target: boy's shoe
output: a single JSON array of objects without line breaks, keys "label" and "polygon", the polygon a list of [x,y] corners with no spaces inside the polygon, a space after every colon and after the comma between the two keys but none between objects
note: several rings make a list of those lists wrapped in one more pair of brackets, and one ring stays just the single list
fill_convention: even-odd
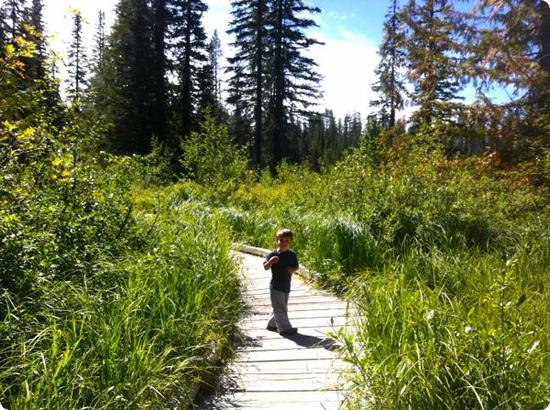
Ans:
[{"label": "boy's shoe", "polygon": [[265,328],[269,331],[275,332],[279,331],[277,329],[277,327],[273,326],[268,326]]},{"label": "boy's shoe", "polygon": [[279,332],[280,335],[285,336],[296,335],[298,331],[298,329],[296,328],[292,328]]}]

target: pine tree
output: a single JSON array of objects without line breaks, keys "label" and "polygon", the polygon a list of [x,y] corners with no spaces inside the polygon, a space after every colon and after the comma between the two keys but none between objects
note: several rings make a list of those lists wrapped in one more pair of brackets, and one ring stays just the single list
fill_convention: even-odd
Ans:
[{"label": "pine tree", "polygon": [[[503,160],[522,159],[539,153],[542,146],[550,147],[550,7],[542,0],[525,1],[519,0],[511,0],[502,5],[495,0],[484,0],[473,15],[470,31],[471,54],[469,68],[476,82],[478,93],[485,97],[485,93],[496,85],[506,88],[510,96],[510,101],[498,106],[489,102],[476,110],[474,117],[487,117],[500,125],[489,132],[498,142],[493,148],[499,152]],[[475,126],[483,126],[487,120],[481,120]],[[481,18],[485,24],[478,24]]]},{"label": "pine tree", "polygon": [[[550,71],[550,8],[545,1],[539,0],[527,2],[520,0],[510,0],[506,5],[502,5],[495,0],[484,0],[474,16],[472,42],[476,40],[476,46],[472,52],[473,69],[480,79],[478,91],[483,93],[489,89],[493,82],[514,89],[514,97],[528,99],[531,104],[540,104],[542,99],[548,99]],[[479,24],[480,20],[484,20],[485,24]]]},{"label": "pine tree", "polygon": [[42,0],[32,0],[31,6],[27,17],[28,23],[26,30],[27,40],[35,43],[35,52],[33,56],[24,60],[27,67],[27,77],[30,82],[29,86],[37,87],[40,92],[42,98],[41,105],[45,112],[50,116],[50,120],[53,125],[61,126],[63,119],[63,112],[58,79],[49,73],[50,66],[55,65],[50,59],[48,53],[48,45],[46,39],[43,18],[44,5]]},{"label": "pine tree", "polygon": [[111,136],[111,145],[117,152],[128,153],[147,154],[150,150],[153,131],[152,108],[155,92],[152,72],[154,51],[152,39],[152,15],[147,0],[121,0],[116,9],[117,17],[110,36],[107,52],[107,61],[113,76],[109,84],[109,106],[108,110],[109,119],[113,124]]},{"label": "pine tree", "polygon": [[213,116],[219,120],[221,116],[220,90],[219,71],[219,63],[222,53],[220,40],[216,31],[215,31],[207,47],[207,62],[201,68],[197,77],[197,87],[199,91],[198,112],[202,114],[205,110],[209,108]]},{"label": "pine tree", "polygon": [[460,51],[457,35],[457,28],[460,20],[459,13],[453,9],[450,0],[425,0],[421,3],[411,0],[402,13],[402,19],[407,25],[409,36],[406,44],[408,65],[408,77],[414,86],[414,92],[410,98],[419,107],[413,116],[417,123],[430,124],[436,119],[450,122],[454,109],[457,105],[458,93],[462,88],[459,80],[464,77],[460,69],[460,61],[458,55]]},{"label": "pine tree", "polygon": [[152,116],[153,124],[152,123],[153,131],[159,141],[166,141],[168,132],[167,127],[168,98],[167,81],[166,77],[168,68],[166,52],[167,36],[168,27],[170,22],[168,9],[167,0],[152,0],[152,7],[153,19],[152,30],[154,54],[154,59],[153,66],[151,67],[154,85],[153,110]]},{"label": "pine tree", "polygon": [[27,13],[25,0],[6,0],[2,7],[2,13],[5,19],[4,30],[5,41],[14,44],[16,43],[16,37],[19,36],[25,37],[25,32],[23,26]]},{"label": "pine tree", "polygon": [[73,13],[73,25],[72,38],[67,55],[68,59],[67,67],[69,76],[67,80],[68,86],[67,92],[74,105],[76,103],[77,109],[81,101],[83,91],[87,87],[88,83],[87,57],[82,35],[82,29],[83,19],[80,11],[76,10]]},{"label": "pine tree", "polygon": [[29,20],[30,32],[27,34],[28,40],[34,43],[36,48],[36,53],[28,62],[28,73],[30,78],[37,80],[46,81],[47,55],[47,46],[45,38],[43,18],[43,0],[32,0],[32,5],[30,11]]},{"label": "pine tree", "polygon": [[178,94],[180,107],[181,135],[184,138],[188,137],[197,124],[195,114],[198,103],[198,90],[196,84],[199,71],[207,59],[205,54],[206,44],[206,35],[202,23],[202,17],[209,7],[202,0],[171,0],[170,5],[173,16],[173,28],[172,33],[176,46],[175,50],[178,60],[178,68],[180,80]]},{"label": "pine tree", "polygon": [[232,75],[229,81],[229,97],[228,102],[235,107],[235,112],[243,118],[239,121],[247,121],[253,124],[254,130],[253,159],[256,166],[261,166],[263,162],[264,125],[265,91],[267,87],[266,70],[267,72],[268,18],[268,0],[232,0],[232,14],[233,18],[228,33],[235,35],[235,42],[231,45],[236,48],[235,56],[228,59],[229,65],[228,70]]},{"label": "pine tree", "polygon": [[7,21],[4,8],[0,8],[0,59],[3,55],[4,51],[4,47],[6,43],[6,39],[7,35],[6,36]]},{"label": "pine tree", "polygon": [[402,109],[404,105],[404,96],[406,93],[403,76],[400,71],[405,65],[405,52],[404,48],[405,38],[405,34],[399,19],[398,8],[398,0],[391,0],[389,12],[386,15],[386,20],[384,24],[384,36],[379,51],[381,60],[375,73],[378,78],[377,82],[373,85],[372,90],[380,95],[379,99],[371,102],[371,106],[379,107],[379,114],[381,121],[385,128],[393,128],[395,125],[396,111]]},{"label": "pine tree", "polygon": [[96,69],[104,63],[105,58],[105,54],[107,43],[105,27],[105,13],[102,9],[98,13],[97,31],[94,38],[95,42],[94,53],[94,65]]},{"label": "pine tree", "polygon": [[212,69],[213,79],[214,93],[214,97],[216,104],[220,104],[221,100],[221,84],[220,73],[221,69],[220,65],[220,61],[223,55],[221,41],[218,34],[218,32],[216,29],[213,34],[209,45],[207,50],[208,52],[208,61]]},{"label": "pine tree", "polygon": [[362,126],[361,113],[357,112],[353,114],[349,136],[348,146],[355,147],[359,146],[361,141],[362,133]]},{"label": "pine tree", "polygon": [[113,103],[112,95],[113,91],[114,73],[112,65],[109,60],[110,55],[105,26],[105,12],[101,9],[98,13],[97,20],[96,32],[94,36],[93,61],[89,88],[87,94],[87,102],[90,109],[95,116],[103,117],[106,123],[108,116],[107,111],[112,107]]},{"label": "pine tree", "polygon": [[314,20],[308,17],[300,17],[304,13],[311,14],[320,13],[320,8],[306,6],[303,0],[273,0],[270,17],[271,25],[269,46],[272,58],[270,62],[272,83],[269,108],[269,118],[271,145],[270,170],[275,173],[276,166],[284,159],[288,159],[288,145],[287,126],[291,118],[295,116],[307,115],[307,110],[320,96],[319,85],[321,77],[315,70],[317,65],[313,59],[304,55],[304,51],[320,42],[307,36],[304,31],[317,26]]}]

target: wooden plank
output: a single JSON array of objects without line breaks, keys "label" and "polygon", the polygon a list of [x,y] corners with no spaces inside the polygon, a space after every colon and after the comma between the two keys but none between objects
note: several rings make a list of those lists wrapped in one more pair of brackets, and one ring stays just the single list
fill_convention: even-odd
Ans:
[{"label": "wooden plank", "polygon": [[[321,337],[326,335],[330,332],[338,331],[339,327],[335,328],[327,326],[316,326],[311,328],[302,327],[298,328],[298,333]],[[277,333],[269,331],[264,328],[258,328],[254,329],[247,329],[246,332],[248,336],[254,338],[261,337],[265,339],[277,339],[283,337]],[[353,330],[352,326],[344,326],[345,330],[349,332]]]},{"label": "wooden plank", "polygon": [[270,362],[240,362],[235,364],[232,370],[236,371],[240,374],[246,374],[250,373],[257,374],[273,374],[314,373],[324,375],[335,370],[340,370],[349,367],[349,364],[340,359],[327,360],[304,361]]},{"label": "wooden plank", "polygon": [[303,347],[304,348],[312,348],[319,347],[328,350],[336,350],[339,345],[336,341],[325,337],[302,335],[285,338],[282,337],[270,339],[259,338],[247,341],[246,345],[239,348],[239,351],[246,349],[251,351],[261,349],[273,350],[274,349],[287,349]]},{"label": "wooden plank", "polygon": [[333,359],[333,353],[322,348],[313,348],[311,349],[296,349],[274,350],[268,350],[246,351],[238,354],[235,362],[274,362],[272,361],[281,362],[303,360],[312,361],[322,359]]},{"label": "wooden plank", "polygon": [[[339,301],[332,301],[323,300],[319,301],[315,301],[311,302],[307,301],[301,302],[296,302],[292,303],[292,311],[309,310],[315,310],[331,308],[346,309],[349,305],[343,302]],[[260,304],[250,305],[251,309],[256,310],[271,310],[271,302]]]},{"label": "wooden plank", "polygon": [[[309,295],[305,296],[293,296],[291,291],[289,299],[289,306],[300,303],[340,303],[344,304],[344,302],[338,300],[337,298],[333,297],[317,295],[313,296]],[[252,302],[255,306],[269,305],[271,304],[270,300],[269,295],[261,296],[251,296],[243,295],[245,301]]]},{"label": "wooden plank", "polygon": [[[337,395],[331,395],[330,392],[309,392],[305,400],[295,401],[295,396],[290,396],[290,393],[259,392],[244,392],[242,393],[235,393],[213,401],[203,403],[201,408],[210,410],[241,409],[251,409],[260,410],[264,409],[277,410],[336,410],[340,409],[340,404],[343,399]],[[273,401],[276,396],[282,396],[288,399],[285,401]],[[304,392],[293,392],[303,397]]]},{"label": "wooden plank", "polygon": [[[319,318],[342,317],[355,318],[359,317],[354,313],[356,312],[347,311],[347,309],[340,307],[330,308],[302,310],[297,310],[293,309],[288,311],[289,319],[293,320],[311,318]],[[249,319],[256,320],[264,320],[269,318],[271,313],[271,309],[266,308],[261,311],[253,311]]]},{"label": "wooden plank", "polygon": [[[333,326],[338,327],[347,324],[352,324],[354,319],[343,316],[333,316],[331,317],[311,317],[294,319],[290,318],[291,323],[294,327],[315,328],[313,327]],[[250,318],[245,319],[240,323],[246,328],[260,328],[266,326],[267,322],[266,318],[258,318],[255,316]]]},{"label": "wooden plank", "polygon": [[241,387],[234,391],[259,392],[271,392],[314,391],[329,391],[339,390],[341,384],[336,376],[332,375],[328,378],[324,378],[314,377],[302,374],[297,377],[285,379],[269,378],[265,379],[261,379],[253,377],[249,377],[241,380]]}]

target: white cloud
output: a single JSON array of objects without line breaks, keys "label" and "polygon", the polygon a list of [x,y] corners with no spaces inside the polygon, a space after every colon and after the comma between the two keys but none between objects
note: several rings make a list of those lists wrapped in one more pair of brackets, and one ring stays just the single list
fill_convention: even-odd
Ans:
[{"label": "white cloud", "polygon": [[337,116],[341,117],[348,113],[358,111],[365,114],[371,111],[370,102],[375,96],[370,87],[375,79],[374,71],[379,62],[376,46],[364,36],[342,29],[338,37],[328,37],[318,33],[314,37],[324,42],[325,46],[317,46],[310,52],[319,65],[319,71],[324,77],[322,87],[324,91],[324,100],[321,105],[334,111]]}]

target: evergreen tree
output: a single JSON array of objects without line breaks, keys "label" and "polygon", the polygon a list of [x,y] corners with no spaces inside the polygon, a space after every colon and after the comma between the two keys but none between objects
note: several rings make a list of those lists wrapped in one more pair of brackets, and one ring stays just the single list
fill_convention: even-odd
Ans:
[{"label": "evergreen tree", "polygon": [[[549,98],[550,80],[550,8],[545,1],[539,0],[526,2],[521,0],[510,0],[504,6],[495,0],[483,0],[480,8],[473,13],[473,26],[476,28],[471,30],[471,42],[476,45],[471,56],[473,70],[479,78],[478,91],[484,93],[495,83],[514,89],[514,96],[535,105],[543,104]],[[486,23],[480,24],[480,20]]]},{"label": "evergreen tree", "polygon": [[401,15],[408,28],[409,36],[406,44],[408,65],[408,77],[414,85],[414,91],[411,100],[418,105],[418,110],[414,113],[413,117],[417,123],[430,124],[437,119],[450,122],[454,109],[457,105],[458,92],[462,89],[460,81],[463,76],[458,55],[461,49],[458,40],[458,29],[461,18],[459,12],[453,8],[450,0],[425,0],[421,2],[411,0]]},{"label": "evergreen tree", "polygon": [[219,70],[219,63],[222,53],[220,40],[216,31],[215,31],[207,47],[207,52],[208,56],[207,61],[200,69],[197,79],[197,87],[199,91],[199,113],[203,113],[207,108],[211,108],[211,114],[219,120],[221,115],[220,91]]},{"label": "evergreen tree", "polygon": [[361,115],[359,112],[355,112],[352,117],[351,126],[349,134],[348,146],[356,147],[360,145],[362,134],[362,124]]},{"label": "evergreen tree", "polygon": [[88,75],[87,64],[87,59],[85,47],[83,43],[82,30],[83,19],[80,11],[76,10],[73,13],[73,25],[72,38],[67,55],[68,59],[67,67],[69,76],[67,80],[68,86],[67,92],[73,103],[77,105],[77,109],[81,101],[82,93],[88,84],[87,73]]},{"label": "evergreen tree", "polygon": [[19,36],[25,37],[25,32],[23,26],[27,15],[26,4],[26,0],[6,0],[1,8],[4,19],[4,34],[6,41],[15,44],[16,37]]},{"label": "evergreen tree", "polygon": [[154,55],[152,37],[152,15],[147,0],[121,0],[116,9],[116,19],[109,40],[107,63],[112,71],[112,78],[108,84],[110,88],[107,94],[109,98],[109,107],[107,111],[110,121],[113,125],[111,136],[111,146],[117,151],[123,153],[130,153],[147,154],[150,150],[153,131],[152,124],[153,103],[155,92],[152,72],[154,60]]},{"label": "evergreen tree", "polygon": [[223,55],[221,41],[218,34],[218,30],[215,30],[212,36],[210,43],[208,47],[208,62],[212,68],[214,92],[214,97],[217,105],[221,103],[221,84],[220,73],[221,69],[220,65],[220,61]]},{"label": "evergreen tree", "polygon": [[94,38],[95,44],[93,53],[94,57],[94,66],[96,69],[104,63],[105,59],[105,54],[107,43],[105,27],[105,13],[102,9],[98,13],[97,31]]},{"label": "evergreen tree", "polygon": [[4,51],[4,47],[6,43],[6,33],[7,23],[6,19],[5,10],[2,8],[0,8],[0,59],[3,55]]},{"label": "evergreen tree", "polygon": [[153,17],[152,32],[154,53],[153,56],[154,60],[151,68],[154,94],[153,101],[152,123],[153,132],[157,137],[159,141],[166,141],[168,132],[167,127],[168,98],[167,81],[166,77],[168,68],[166,52],[167,32],[170,23],[167,0],[152,0],[152,9]]},{"label": "evergreen tree", "polygon": [[[496,85],[506,88],[510,96],[510,101],[498,106],[485,99],[487,103],[477,108],[474,118],[482,118],[475,126],[483,128],[487,118],[500,125],[491,129],[490,134],[498,143],[493,146],[500,154],[501,159],[508,161],[539,155],[541,146],[550,147],[550,7],[542,0],[525,1],[519,0],[511,0],[502,5],[495,0],[484,0],[473,15],[470,30],[470,69],[476,82],[478,92],[482,97]],[[479,20],[483,20],[484,24],[479,24]]]},{"label": "evergreen tree", "polygon": [[171,0],[170,5],[173,17],[173,28],[172,33],[176,46],[175,50],[178,60],[178,69],[180,79],[178,97],[180,106],[181,136],[184,138],[188,137],[197,124],[195,114],[198,103],[198,95],[197,78],[200,70],[207,59],[205,54],[206,44],[206,35],[202,23],[202,17],[209,7],[202,0]]},{"label": "evergreen tree", "polygon": [[250,106],[244,93],[246,89],[246,75],[245,77],[246,68],[242,62],[235,62],[230,69],[233,70],[233,77],[229,83],[228,90],[229,96],[228,101],[234,108],[230,118],[229,131],[235,140],[241,145],[250,145],[255,152],[250,156],[255,159],[258,154],[256,151],[256,145],[252,144],[253,136],[252,123],[250,119]]},{"label": "evergreen tree", "polygon": [[27,39],[35,44],[35,52],[32,57],[29,57],[24,60],[27,68],[27,77],[30,82],[29,86],[37,87],[40,92],[41,98],[41,106],[50,118],[52,124],[60,126],[64,120],[63,115],[62,102],[59,87],[59,80],[53,75],[49,74],[49,68],[54,65],[48,54],[48,46],[45,34],[43,18],[43,13],[44,5],[42,0],[32,0],[31,6],[28,17]]},{"label": "evergreen tree", "polygon": [[93,60],[90,84],[87,94],[87,103],[94,116],[98,116],[103,118],[103,122],[107,122],[113,118],[109,118],[108,112],[113,105],[113,93],[114,73],[113,66],[109,60],[110,55],[105,26],[105,12],[101,10],[98,12],[96,33],[94,37]]},{"label": "evergreen tree", "polygon": [[384,36],[379,50],[379,54],[381,58],[379,65],[375,72],[378,78],[377,82],[373,85],[372,89],[381,96],[379,99],[371,102],[371,106],[379,107],[379,114],[381,121],[387,129],[395,126],[396,111],[402,109],[404,105],[404,96],[406,92],[404,85],[404,79],[400,71],[405,65],[405,51],[404,47],[405,39],[405,34],[400,23],[398,11],[398,0],[391,0],[389,12],[386,15],[386,20],[384,24]]},{"label": "evergreen tree", "polygon": [[235,107],[235,112],[242,116],[241,123],[245,118],[254,125],[253,161],[256,166],[261,166],[263,162],[262,153],[263,155],[264,127],[263,122],[265,103],[265,91],[267,87],[266,73],[268,49],[268,20],[269,12],[267,0],[232,0],[232,14],[233,18],[228,33],[235,35],[235,42],[231,45],[236,48],[235,56],[228,59],[231,76],[229,83],[229,97],[228,102]]},{"label": "evergreen tree", "polygon": [[29,67],[28,72],[30,78],[44,81],[46,78],[47,56],[47,46],[44,33],[43,12],[43,0],[32,0],[32,5],[30,10],[29,23],[31,30],[28,34],[28,40],[34,43],[36,48],[36,53],[28,62]]},{"label": "evergreen tree", "polygon": [[307,109],[320,97],[319,84],[321,77],[315,70],[317,65],[313,59],[304,55],[304,51],[320,42],[307,36],[304,31],[317,26],[312,18],[300,16],[304,13],[311,14],[320,13],[320,8],[306,6],[303,0],[273,0],[270,15],[271,28],[270,33],[270,53],[272,57],[270,64],[272,83],[269,108],[269,119],[271,146],[270,168],[273,173],[277,165],[284,159],[288,159],[288,139],[287,126],[293,116],[307,115]]}]

